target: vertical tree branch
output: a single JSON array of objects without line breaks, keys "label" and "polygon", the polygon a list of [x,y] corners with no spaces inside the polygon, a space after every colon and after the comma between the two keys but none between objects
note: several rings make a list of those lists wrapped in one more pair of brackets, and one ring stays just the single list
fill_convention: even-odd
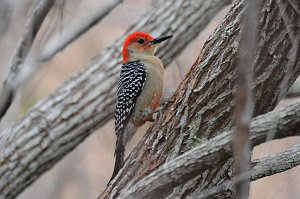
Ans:
[{"label": "vertical tree branch", "polygon": [[[261,0],[248,0],[247,2],[245,14],[243,22],[243,30],[241,36],[240,44],[239,48],[239,52],[237,56],[237,88],[235,94],[236,103],[235,112],[235,120],[236,126],[234,143],[235,171],[235,175],[239,176],[240,175],[246,173],[250,168],[250,161],[251,157],[249,137],[249,127],[251,120],[253,112],[253,99],[252,86],[254,57],[256,45],[257,41],[256,41],[258,17],[261,9]],[[249,194],[250,177],[249,175],[248,179],[242,180],[236,183],[236,198],[241,199],[247,199]]]}]

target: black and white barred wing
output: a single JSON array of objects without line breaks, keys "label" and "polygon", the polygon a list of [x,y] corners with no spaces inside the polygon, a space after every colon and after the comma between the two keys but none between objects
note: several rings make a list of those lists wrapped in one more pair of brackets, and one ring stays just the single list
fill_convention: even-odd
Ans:
[{"label": "black and white barred wing", "polygon": [[144,85],[146,81],[146,70],[143,63],[139,61],[135,61],[133,62],[129,62],[123,65],[120,74],[118,85],[117,99],[115,113],[115,130],[117,135],[123,132],[127,124],[131,114],[134,109],[138,96],[140,95],[143,89]]}]

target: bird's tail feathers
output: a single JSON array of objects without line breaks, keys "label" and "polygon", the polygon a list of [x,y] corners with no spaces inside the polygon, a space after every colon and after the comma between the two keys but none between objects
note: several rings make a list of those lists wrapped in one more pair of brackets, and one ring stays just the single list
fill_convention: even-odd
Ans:
[{"label": "bird's tail feathers", "polygon": [[109,184],[114,178],[118,173],[121,168],[122,168],[124,161],[124,157],[125,149],[124,145],[118,137],[116,144],[115,155],[114,153],[115,157],[115,161],[113,173],[108,183]]}]

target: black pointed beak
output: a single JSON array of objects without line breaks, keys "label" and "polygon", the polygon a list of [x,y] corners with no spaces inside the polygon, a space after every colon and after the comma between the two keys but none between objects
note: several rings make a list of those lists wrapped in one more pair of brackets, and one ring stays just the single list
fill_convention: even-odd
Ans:
[{"label": "black pointed beak", "polygon": [[156,44],[161,43],[161,42],[171,38],[172,36],[173,38],[173,35],[170,35],[166,36],[162,36],[154,39],[149,43],[152,44]]}]

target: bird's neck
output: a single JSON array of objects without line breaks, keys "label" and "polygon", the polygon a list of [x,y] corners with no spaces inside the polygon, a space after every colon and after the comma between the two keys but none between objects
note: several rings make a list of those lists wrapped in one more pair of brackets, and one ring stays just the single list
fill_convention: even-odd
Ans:
[{"label": "bird's neck", "polygon": [[143,55],[139,56],[137,60],[138,60],[142,61],[145,65],[146,69],[149,66],[153,68],[153,69],[156,68],[156,69],[162,71],[163,73],[164,68],[161,60],[157,57],[153,55]]},{"label": "bird's neck", "polygon": [[145,65],[146,67],[150,65],[158,69],[163,71],[164,69],[163,65],[160,59],[157,57],[153,55],[148,54],[134,53],[130,53],[130,56],[127,57],[126,62],[124,62],[124,55],[123,58],[123,63],[129,62],[132,61],[142,61]]},{"label": "bird's neck", "polygon": [[153,59],[159,59],[153,55],[155,54],[148,54],[138,53],[127,51],[124,55],[124,51],[123,54],[123,63],[125,63],[129,61],[135,61],[139,60],[141,61],[145,61]]}]

